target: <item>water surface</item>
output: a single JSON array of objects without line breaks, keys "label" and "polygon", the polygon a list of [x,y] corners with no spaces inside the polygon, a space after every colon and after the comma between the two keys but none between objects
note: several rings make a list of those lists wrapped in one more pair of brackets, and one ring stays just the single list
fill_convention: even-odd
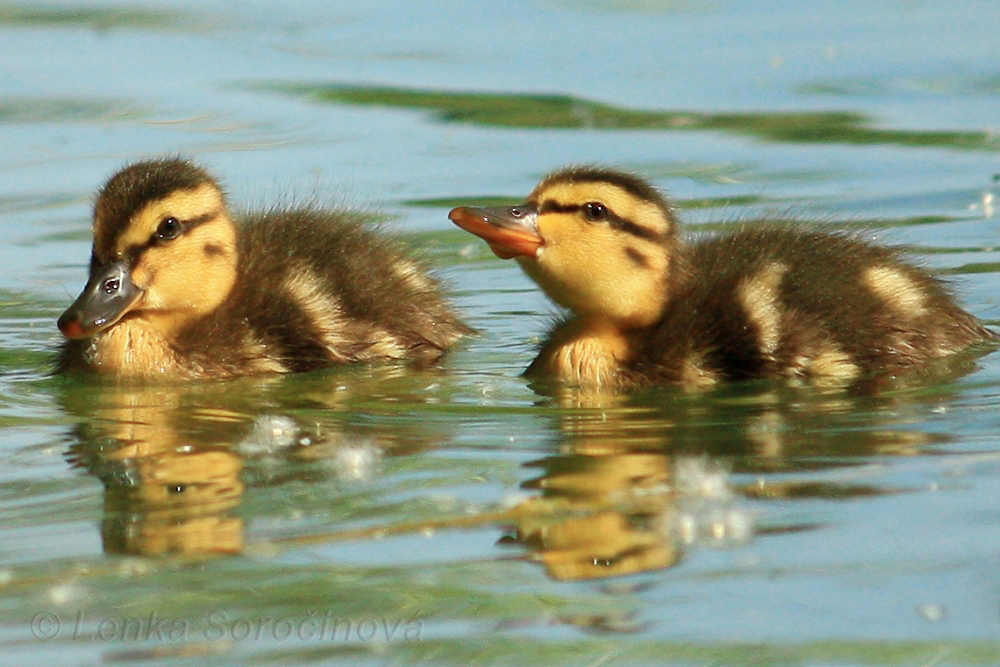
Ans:
[{"label": "water surface", "polygon": [[[638,171],[675,196],[692,233],[722,230],[739,217],[791,212],[911,247],[919,261],[950,279],[971,311],[993,324],[1000,320],[996,199],[1000,169],[997,48],[1000,15],[991,2],[845,2],[827,5],[648,0],[410,3],[94,3],[0,4],[0,253],[0,522],[0,644],[7,664],[453,664],[988,665],[1000,661],[998,356],[986,356],[962,377],[869,395],[751,383],[695,396],[668,389],[626,397],[552,398],[519,378],[554,311],[517,268],[447,222],[448,208],[459,203],[519,201],[544,173],[569,163],[604,163]],[[58,315],[82,286],[89,254],[91,195],[109,174],[131,159],[177,153],[194,156],[221,177],[234,202],[246,208],[293,200],[357,206],[387,218],[447,281],[463,314],[481,333],[434,371],[353,367],[293,377],[171,387],[124,388],[50,376]]]}]

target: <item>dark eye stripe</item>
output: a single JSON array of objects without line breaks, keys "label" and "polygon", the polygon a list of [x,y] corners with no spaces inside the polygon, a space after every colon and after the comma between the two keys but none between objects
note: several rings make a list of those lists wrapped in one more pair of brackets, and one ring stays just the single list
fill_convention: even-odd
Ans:
[{"label": "dark eye stripe", "polygon": [[181,221],[185,233],[198,226],[211,221],[220,215],[221,211],[216,210],[187,220]]},{"label": "dark eye stripe", "polygon": [[[191,229],[211,221],[218,217],[223,212],[220,210],[216,210],[185,220],[179,220],[182,230],[182,235],[188,233]],[[130,261],[133,266],[140,256],[150,248],[163,243],[155,231],[147,243],[130,246],[125,252]]]},{"label": "dark eye stripe", "polygon": [[[642,226],[632,221],[616,215],[610,208],[606,208],[607,214],[606,222],[615,229],[646,240],[657,242],[661,241],[663,237],[660,233]],[[552,213],[578,213],[583,211],[585,205],[569,204],[562,204],[553,200],[545,200],[539,208],[539,214]]]},{"label": "dark eye stripe", "polygon": [[646,240],[657,242],[661,241],[663,237],[660,233],[637,224],[629,220],[617,216],[611,213],[608,219],[609,224],[616,229]]}]

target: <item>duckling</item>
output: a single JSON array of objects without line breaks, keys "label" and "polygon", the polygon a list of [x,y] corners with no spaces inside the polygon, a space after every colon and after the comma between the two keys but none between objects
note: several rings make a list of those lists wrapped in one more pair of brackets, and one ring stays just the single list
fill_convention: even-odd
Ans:
[{"label": "duckling", "polygon": [[60,353],[59,370],[83,369],[121,378],[226,379],[238,376],[307,371],[337,364],[404,359],[423,365],[436,363],[455,342],[470,332],[441,295],[439,284],[390,237],[366,227],[362,214],[306,208],[275,209],[236,217],[231,214],[222,188],[206,170],[185,159],[171,158],[137,162],[112,175],[97,197],[93,213],[94,237],[88,284],[57,322],[67,340]]},{"label": "duckling", "polygon": [[852,235],[765,222],[744,225],[733,233],[691,242],[683,240],[673,208],[659,191],[637,176],[606,168],[576,167],[555,172],[542,180],[523,204],[505,208],[456,208],[448,215],[456,225],[484,239],[498,257],[515,260],[555,303],[570,311],[552,330],[525,375],[554,378],[571,385],[628,389],[662,385],[709,387],[728,380],[785,378],[817,384],[853,384],[863,379],[918,367],[983,343],[997,343],[997,336],[960,308],[941,281],[904,260],[899,249],[869,244]]}]

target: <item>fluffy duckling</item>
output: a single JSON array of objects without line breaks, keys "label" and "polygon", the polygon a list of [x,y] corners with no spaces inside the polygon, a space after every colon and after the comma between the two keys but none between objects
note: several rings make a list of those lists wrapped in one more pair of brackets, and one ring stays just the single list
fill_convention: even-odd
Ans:
[{"label": "fluffy duckling", "polygon": [[946,287],[930,274],[905,262],[898,249],[871,245],[849,235],[767,223],[745,226],[736,232],[690,243],[681,239],[673,208],[653,186],[635,176],[604,168],[569,168],[546,176],[522,205],[504,208],[455,208],[448,217],[458,226],[486,240],[499,258],[513,258],[569,316],[557,324],[526,373],[530,376],[553,376],[569,384],[627,389],[655,385],[711,386],[721,381],[760,378],[799,378],[822,384],[846,384],[927,363],[981,343],[996,342],[996,336],[956,304]]},{"label": "fluffy duckling", "polygon": [[68,340],[61,350],[60,370],[84,369],[122,378],[222,379],[245,375],[306,371],[342,363],[405,359],[421,364],[435,363],[460,338],[470,332],[440,295],[439,286],[395,241],[366,227],[360,214],[309,209],[278,209],[234,218],[218,183],[203,169],[183,159],[163,159],[134,163],[113,175],[98,195],[93,213],[94,237],[89,280],[79,297],[58,320],[58,327]]}]

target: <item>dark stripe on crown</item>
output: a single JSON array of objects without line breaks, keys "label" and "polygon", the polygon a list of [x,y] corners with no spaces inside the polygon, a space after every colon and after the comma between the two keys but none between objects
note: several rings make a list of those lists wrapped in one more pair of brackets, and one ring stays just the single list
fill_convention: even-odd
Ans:
[{"label": "dark stripe on crown", "polygon": [[[658,242],[664,237],[658,232],[642,226],[630,220],[618,216],[608,208],[608,218],[604,221],[614,229],[651,241]],[[577,213],[582,211],[585,205],[575,204],[562,204],[553,200],[546,200],[539,206],[539,214],[554,213]]]},{"label": "dark stripe on crown", "polygon": [[106,252],[113,248],[117,239],[127,227],[132,217],[151,202],[161,199],[178,190],[192,190],[206,183],[214,182],[209,173],[189,161],[177,157],[136,163],[121,170],[112,176],[98,195],[94,210],[95,241],[99,241],[101,250]]},{"label": "dark stripe on crown", "polygon": [[540,192],[542,188],[551,186],[557,183],[609,183],[645,201],[655,204],[669,212],[669,206],[660,192],[645,180],[635,175],[611,169],[599,167],[570,167],[570,168],[552,173],[545,178],[536,191]]}]

